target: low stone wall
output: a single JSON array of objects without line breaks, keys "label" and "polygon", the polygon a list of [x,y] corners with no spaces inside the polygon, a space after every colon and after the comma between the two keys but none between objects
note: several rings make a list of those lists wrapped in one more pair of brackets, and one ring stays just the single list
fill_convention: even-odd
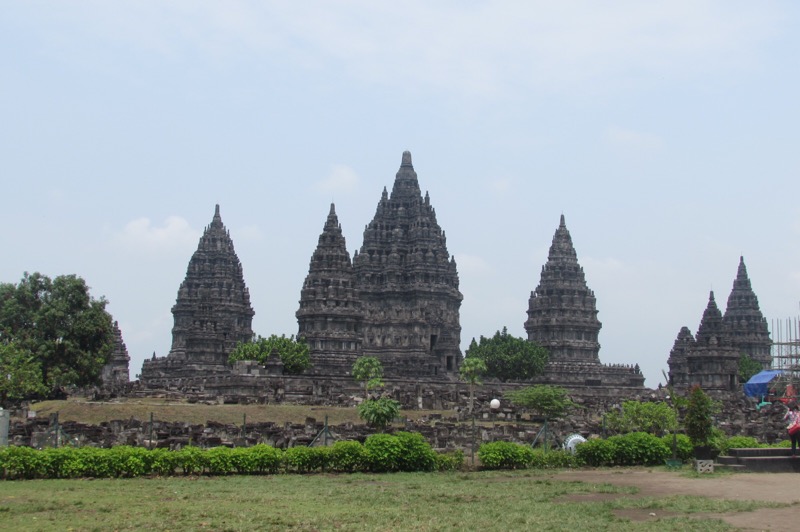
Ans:
[{"label": "low stone wall", "polygon": [[[308,417],[303,424],[248,423],[245,427],[208,422],[204,425],[157,421],[151,422],[134,419],[113,421],[95,425],[67,422],[60,425],[63,436],[74,444],[106,447],[126,445],[176,449],[189,444],[205,447],[254,445],[262,443],[281,448],[310,444],[323,430],[324,423]],[[477,393],[475,443],[503,440],[530,444],[543,427],[541,421],[503,401],[499,410],[493,412],[489,407],[489,400],[500,395],[494,390],[483,388]],[[729,398],[716,420],[716,425],[728,435],[754,436],[763,442],[772,443],[787,438],[783,416],[786,408],[779,405],[756,410],[753,403],[744,399]],[[565,419],[549,423],[548,430],[551,439],[559,443],[569,435],[577,433],[589,438],[604,435],[604,415],[622,404],[618,396],[598,394],[596,389],[590,393],[573,393],[572,398],[579,406]],[[434,448],[449,450],[460,449],[468,454],[473,442],[472,419],[461,406],[456,406],[451,416],[433,414],[418,421],[408,421],[391,429],[420,432]],[[9,444],[38,447],[52,445],[54,432],[45,419],[12,422],[9,434]],[[363,425],[347,423],[328,427],[335,439],[363,441],[373,430]],[[455,389],[453,400],[465,406],[465,390]],[[661,400],[656,391],[641,400]]]}]

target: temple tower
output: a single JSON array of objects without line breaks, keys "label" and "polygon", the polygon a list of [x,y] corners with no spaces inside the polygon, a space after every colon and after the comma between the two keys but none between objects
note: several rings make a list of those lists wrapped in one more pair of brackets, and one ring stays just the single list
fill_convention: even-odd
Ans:
[{"label": "temple tower", "polygon": [[129,383],[129,366],[130,358],[120,330],[116,320],[113,324],[114,347],[106,365],[102,368],[102,381],[104,386],[114,386]]},{"label": "temple tower", "polygon": [[677,387],[686,388],[689,384],[688,355],[694,347],[695,343],[694,337],[688,327],[684,326],[680,330],[672,348],[668,359],[669,373],[669,384]]},{"label": "temple tower", "polygon": [[547,263],[542,267],[540,283],[529,299],[528,317],[524,325],[529,341],[534,341],[548,350],[550,363],[573,362],[599,363],[599,345],[598,338],[601,324],[597,317],[595,294],[587,286],[583,269],[579,263],[563,214],[550,246]]},{"label": "temple tower", "polygon": [[222,222],[218,204],[211,223],[206,227],[195,252],[189,262],[185,279],[179,288],[176,303],[172,309],[174,320],[172,346],[167,358],[158,358],[144,361],[141,380],[150,380],[163,377],[191,377],[230,372],[226,359],[239,341],[250,341],[253,335],[252,326],[253,310],[251,306],[249,292],[244,281],[242,268],[229,233]]},{"label": "temple tower", "polygon": [[716,304],[713,291],[710,291],[709,300],[705,310],[695,338],[695,344],[687,354],[688,382],[689,387],[698,383],[703,389],[711,389],[732,391],[738,388],[738,365],[739,353],[732,343],[729,329],[724,322],[722,315]]},{"label": "temple tower", "polygon": [[772,360],[771,353],[771,340],[766,318],[762,314],[759,307],[758,299],[752,289],[743,258],[741,256],[735,281],[727,301],[727,305],[723,320],[728,328],[734,347],[741,353],[745,353],[761,364],[763,369],[770,369]]},{"label": "temple tower", "polygon": [[460,328],[459,312],[462,299],[455,260],[448,253],[445,234],[439,226],[428,194],[422,196],[410,154],[407,150],[403,154],[400,168],[397,173],[391,195],[384,189],[373,220],[365,227],[363,245],[353,259],[359,293],[364,306],[364,321],[362,350],[364,355],[378,357],[384,365],[387,375],[415,377],[456,374],[460,358]]},{"label": "temple tower", "polygon": [[311,371],[317,373],[334,373],[343,374],[350,371],[360,352],[363,315],[362,307],[355,284],[355,274],[335,210],[335,205],[331,204],[330,211],[310,262],[309,271],[302,288],[299,309],[296,313],[299,329],[298,338],[303,337],[309,343],[312,366]]}]

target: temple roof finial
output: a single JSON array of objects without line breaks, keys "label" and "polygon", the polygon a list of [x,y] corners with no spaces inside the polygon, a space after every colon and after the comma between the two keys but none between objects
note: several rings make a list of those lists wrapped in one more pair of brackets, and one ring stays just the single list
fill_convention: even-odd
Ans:
[{"label": "temple roof finial", "polygon": [[565,217],[563,213],[562,213],[560,217],[560,223],[559,227],[566,227],[565,222]]},{"label": "temple roof finial", "polygon": [[401,166],[408,166],[413,167],[412,163],[412,159],[410,151],[404,151],[402,155]]}]

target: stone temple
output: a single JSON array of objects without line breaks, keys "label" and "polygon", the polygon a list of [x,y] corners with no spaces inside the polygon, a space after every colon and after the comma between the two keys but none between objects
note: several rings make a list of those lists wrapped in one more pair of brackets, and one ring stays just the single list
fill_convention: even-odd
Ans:
[{"label": "stone temple", "polygon": [[549,360],[545,370],[544,381],[554,383],[593,386],[627,386],[642,387],[645,380],[638,366],[608,365],[601,364],[599,357],[600,345],[598,339],[601,324],[597,317],[596,299],[593,291],[588,288],[583,268],[579,265],[571,237],[562,214],[550,248],[547,263],[542,267],[540,283],[530,296],[525,327],[529,341],[533,341],[549,350]]},{"label": "stone temple", "polygon": [[761,313],[756,295],[753,291],[743,258],[741,257],[724,316],[717,306],[712,290],[695,337],[687,327],[682,327],[668,358],[670,384],[679,390],[684,390],[696,384],[707,390],[733,391],[739,389],[738,364],[741,354],[746,354],[761,364],[764,369],[769,369],[772,361],[770,350],[772,345],[766,320]]},{"label": "stone temple", "polygon": [[456,375],[460,358],[460,331],[459,311],[462,299],[455,259],[448,254],[445,234],[439,225],[428,194],[422,196],[410,153],[404,151],[391,193],[384,189],[373,220],[365,227],[362,246],[354,255],[351,264],[333,204],[315,250],[301,294],[300,307],[297,313],[299,332],[310,343],[312,360],[317,371],[347,373],[358,356],[375,356],[382,361],[386,376],[417,378]]},{"label": "stone temple", "polygon": [[129,366],[130,358],[120,330],[117,321],[113,321],[114,347],[112,352],[107,362],[102,369],[101,378],[103,385],[109,387],[115,387],[129,383]]},{"label": "stone temple", "polygon": [[244,281],[242,266],[235,252],[232,240],[222,221],[218,204],[211,223],[206,227],[195,252],[189,262],[185,279],[179,288],[176,302],[172,309],[174,324],[172,331],[172,347],[167,356],[144,361],[141,376],[143,381],[155,382],[159,379],[229,374],[228,356],[238,342],[251,340],[253,336],[252,323],[254,312],[251,306],[249,292]]}]

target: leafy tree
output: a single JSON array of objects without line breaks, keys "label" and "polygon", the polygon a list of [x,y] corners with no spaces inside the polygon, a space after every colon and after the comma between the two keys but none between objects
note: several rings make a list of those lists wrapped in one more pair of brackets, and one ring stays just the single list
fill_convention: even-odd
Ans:
[{"label": "leafy tree", "polygon": [[688,397],[684,421],[687,436],[689,437],[693,445],[698,446],[708,445],[711,439],[713,432],[712,417],[718,410],[719,406],[703,391],[699,385],[694,385],[691,390]]},{"label": "leafy tree", "polygon": [[557,386],[545,385],[538,385],[524,388],[507,393],[506,395],[514,405],[528,409],[542,416],[546,419],[557,419],[563,417],[571,409],[575,406],[575,403],[569,398],[565,389]]},{"label": "leafy tree", "polygon": [[20,348],[13,343],[0,343],[0,404],[7,405],[11,402],[45,394],[47,390],[42,379],[41,366],[31,353]]},{"label": "leafy tree", "polygon": [[509,335],[505,326],[501,332],[499,331],[491,338],[480,337],[480,341],[476,343],[473,339],[466,353],[465,361],[471,358],[477,358],[483,360],[487,368],[486,376],[498,378],[502,381],[515,380],[526,380],[542,374],[548,359],[547,350],[535,343]]},{"label": "leafy tree", "polygon": [[114,340],[112,318],[105,308],[108,302],[103,298],[96,300],[90,296],[88,287],[83,279],[74,275],[59,276],[52,280],[39,273],[25,274],[18,285],[6,283],[0,284],[0,342],[13,343],[24,352],[30,353],[41,369],[42,383],[49,389],[70,385],[89,385],[99,383],[102,369],[113,349]]},{"label": "leafy tree", "polygon": [[747,382],[752,376],[760,372],[763,368],[761,364],[745,353],[741,353],[738,364],[739,381],[743,383]]},{"label": "leafy tree", "polygon": [[621,433],[646,432],[655,435],[662,435],[666,432],[674,432],[679,427],[675,408],[663,402],[652,402],[624,401],[621,412],[612,412],[607,415],[607,425],[611,430]]},{"label": "leafy tree", "polygon": [[355,380],[363,383],[365,392],[365,396],[369,397],[369,389],[383,386],[382,378],[383,376],[383,367],[379,359],[375,357],[362,356],[357,359],[352,368],[352,375]]},{"label": "leafy tree", "polygon": [[309,346],[302,337],[297,339],[292,335],[288,338],[284,335],[278,336],[274,334],[267,338],[259,336],[249,342],[239,342],[229,356],[228,360],[230,364],[239,360],[254,360],[261,364],[266,364],[268,358],[274,354],[279,357],[287,374],[300,374],[311,366]]},{"label": "leafy tree", "polygon": [[474,406],[474,385],[481,383],[480,377],[487,371],[486,365],[484,361],[478,358],[466,358],[461,364],[459,370],[461,379],[469,384],[470,405],[469,410],[470,414],[472,414]]},{"label": "leafy tree", "polygon": [[398,415],[400,408],[400,403],[388,397],[382,397],[375,399],[367,399],[358,405],[358,414],[367,424],[381,431],[385,429]]}]

